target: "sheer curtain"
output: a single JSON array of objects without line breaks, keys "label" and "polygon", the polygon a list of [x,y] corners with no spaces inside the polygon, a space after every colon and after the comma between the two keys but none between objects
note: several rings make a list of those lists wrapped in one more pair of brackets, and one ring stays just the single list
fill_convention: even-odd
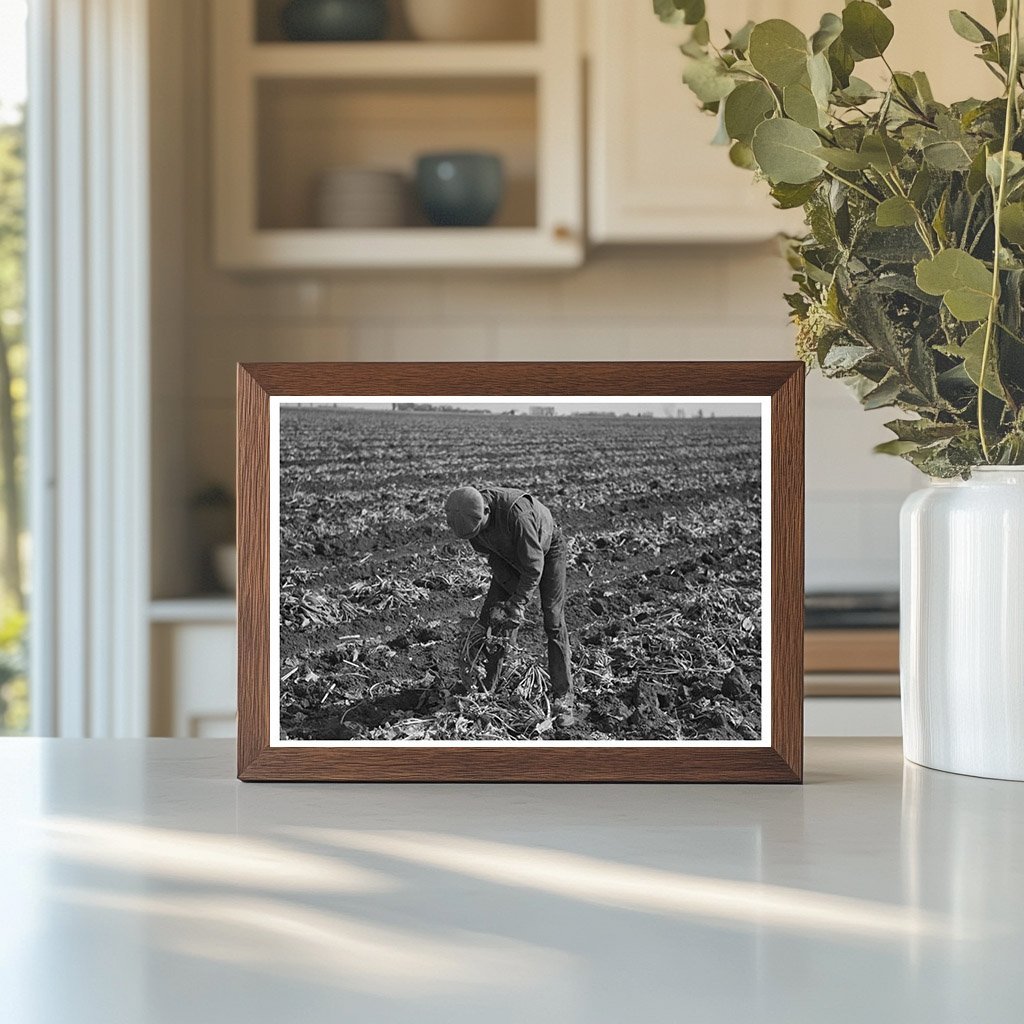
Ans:
[{"label": "sheer curtain", "polygon": [[29,235],[28,296],[32,390],[30,481],[33,538],[31,663],[35,732],[48,736],[142,736],[147,730],[149,245],[147,0],[31,0],[29,20]]}]

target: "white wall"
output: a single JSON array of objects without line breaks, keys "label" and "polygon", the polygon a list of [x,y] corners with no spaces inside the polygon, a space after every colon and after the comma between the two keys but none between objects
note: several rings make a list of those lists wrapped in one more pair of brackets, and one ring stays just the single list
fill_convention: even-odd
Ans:
[{"label": "white wall", "polygon": [[[154,126],[154,130],[182,134],[180,177],[164,167],[161,178],[184,183],[185,214],[182,257],[184,266],[183,379],[181,384],[157,392],[178,413],[185,458],[185,492],[211,481],[229,482],[233,478],[234,364],[238,360],[631,359],[792,359],[792,333],[781,296],[787,285],[788,269],[769,244],[759,247],[654,248],[595,252],[586,267],[570,273],[496,273],[434,272],[242,277],[213,270],[209,254],[207,86],[203,0],[185,0],[185,99],[179,121]],[[897,512],[904,495],[916,485],[916,472],[899,461],[870,454],[872,445],[885,438],[885,413],[866,415],[839,384],[808,379],[807,460],[808,588],[895,587],[897,580]],[[162,508],[157,514],[179,522],[185,511]]]}]

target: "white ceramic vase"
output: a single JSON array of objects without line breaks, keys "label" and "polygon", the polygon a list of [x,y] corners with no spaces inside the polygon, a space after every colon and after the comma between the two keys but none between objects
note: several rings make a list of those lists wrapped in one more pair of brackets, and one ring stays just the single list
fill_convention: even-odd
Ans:
[{"label": "white ceramic vase", "polygon": [[901,607],[900,652],[904,753],[908,759],[923,766],[963,774],[1024,781],[1024,467],[980,467],[969,480],[937,481],[907,498],[901,513]]}]

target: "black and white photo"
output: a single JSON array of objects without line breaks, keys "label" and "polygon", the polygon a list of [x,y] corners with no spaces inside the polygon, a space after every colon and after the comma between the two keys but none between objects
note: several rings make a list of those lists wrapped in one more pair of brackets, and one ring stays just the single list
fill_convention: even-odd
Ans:
[{"label": "black and white photo", "polygon": [[271,742],[277,745],[478,743],[764,745],[770,736],[769,401],[755,397],[613,398],[319,397],[271,398]]}]

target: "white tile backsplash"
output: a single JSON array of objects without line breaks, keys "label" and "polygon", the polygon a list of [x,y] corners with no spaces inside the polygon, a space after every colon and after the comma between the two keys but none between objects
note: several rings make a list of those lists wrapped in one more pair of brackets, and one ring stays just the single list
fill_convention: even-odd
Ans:
[{"label": "white tile backsplash", "polygon": [[591,320],[561,320],[549,323],[504,323],[497,326],[495,355],[497,359],[546,361],[551,360],[595,361],[625,359],[627,332],[623,327],[598,318]]},{"label": "white tile backsplash", "polygon": [[378,318],[392,319],[397,316],[404,320],[428,320],[441,318],[443,313],[443,301],[440,275],[410,273],[406,275],[361,274],[353,275],[351,279],[333,281],[327,289],[327,315],[336,320],[372,320]]},{"label": "white tile backsplash", "polygon": [[563,308],[561,296],[562,274],[533,273],[527,274],[511,271],[503,275],[463,273],[446,273],[437,292],[442,304],[442,313],[446,318],[456,321],[469,317],[512,323],[522,320],[533,321],[541,320],[550,322],[562,314]]},{"label": "white tile backsplash", "polygon": [[660,317],[712,322],[721,315],[726,293],[722,266],[719,261],[706,258],[698,248],[681,254],[647,250],[616,255],[597,254],[591,263],[561,277],[562,315],[573,317],[601,317],[620,323]]},{"label": "white tile backsplash", "polygon": [[[687,250],[671,248],[600,252],[591,263],[570,273],[468,273],[446,272],[372,273],[293,279],[283,276],[233,280],[199,259],[188,275],[187,346],[191,369],[186,382],[190,460],[198,485],[210,479],[230,480],[233,457],[231,424],[236,360],[431,360],[792,359],[793,336],[781,295],[787,286],[787,268],[772,249],[714,246]],[[886,411],[866,415],[842,385],[811,375],[807,382],[807,583],[813,589],[895,587],[897,580],[898,508],[906,494],[918,484],[917,472],[901,461],[872,454],[872,446],[885,438]]]}]

